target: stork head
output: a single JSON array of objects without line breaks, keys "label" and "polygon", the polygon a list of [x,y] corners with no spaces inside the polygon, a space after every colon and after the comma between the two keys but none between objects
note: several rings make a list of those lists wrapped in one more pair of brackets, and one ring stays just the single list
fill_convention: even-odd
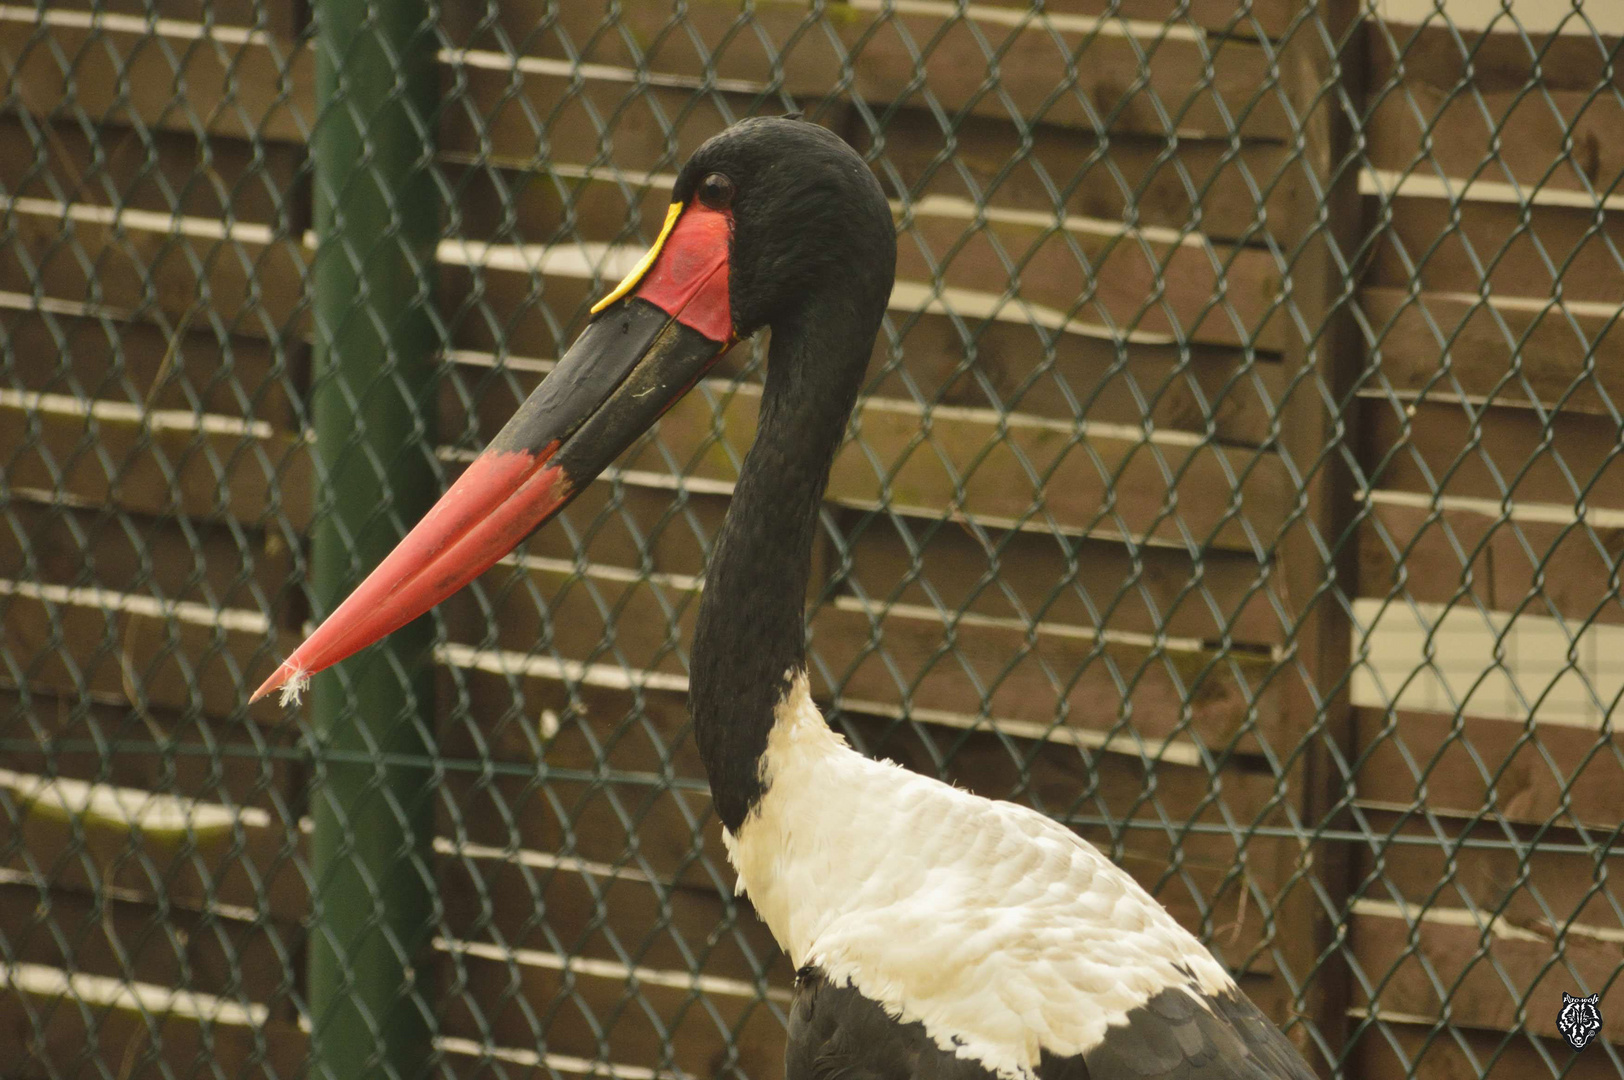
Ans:
[{"label": "stork head", "polygon": [[789,326],[814,295],[865,308],[884,304],[896,256],[889,209],[877,182],[860,157],[835,135],[813,124],[783,117],[740,122],[702,145],[678,175],[666,220],[653,247],[619,285],[593,308],[593,319],[550,374],[433,508],[369,576],[254,693],[253,699],[293,685],[394,631],[469,583],[560,510],[704,375],[730,346],[763,326]]}]

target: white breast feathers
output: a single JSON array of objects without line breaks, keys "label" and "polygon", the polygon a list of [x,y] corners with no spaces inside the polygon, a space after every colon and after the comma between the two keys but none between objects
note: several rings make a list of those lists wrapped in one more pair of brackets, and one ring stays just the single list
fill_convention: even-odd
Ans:
[{"label": "white breast feathers", "polygon": [[1126,874],[1063,826],[1027,808],[986,799],[856,753],[822,720],[801,673],[777,713],[763,764],[767,792],[728,847],[740,884],[796,966],[816,966],[832,981],[849,983],[905,1022],[920,1021],[937,1045],[974,1059],[1011,1080],[1034,1077],[1042,1049],[1063,1056],[1088,1051],[1131,1010],[1168,986],[1195,986],[1208,995],[1234,990],[1234,983],[1211,955]]}]

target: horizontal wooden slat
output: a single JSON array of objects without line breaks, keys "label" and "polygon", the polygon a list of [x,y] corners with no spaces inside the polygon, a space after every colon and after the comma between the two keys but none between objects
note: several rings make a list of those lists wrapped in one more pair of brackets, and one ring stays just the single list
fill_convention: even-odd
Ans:
[{"label": "horizontal wooden slat", "polygon": [[1363,758],[1354,783],[1360,800],[1392,806],[1411,805],[1424,793],[1424,805],[1435,813],[1473,816],[1486,808],[1506,820],[1536,825],[1576,821],[1609,830],[1618,824],[1623,813],[1617,793],[1624,789],[1624,736],[1585,728],[1549,724],[1527,725],[1521,721],[1403,712],[1389,716],[1380,710],[1362,709],[1357,712],[1358,747]]},{"label": "horizontal wooden slat", "polygon": [[1384,372],[1391,372],[1396,388],[1417,391],[1432,385],[1443,396],[1456,392],[1451,378],[1435,379],[1442,356],[1467,394],[1489,395],[1512,402],[1526,401],[1531,392],[1521,384],[1525,378],[1537,399],[1551,404],[1571,396],[1580,411],[1606,413],[1603,395],[1616,406],[1620,389],[1618,372],[1624,369],[1624,331],[1615,319],[1616,311],[1594,303],[1551,304],[1514,298],[1485,300],[1475,295],[1425,292],[1412,300],[1404,289],[1373,285],[1360,290],[1358,302],[1374,336]]},{"label": "horizontal wooden slat", "polygon": [[[1092,16],[1105,15],[1181,27],[1187,23],[1215,32],[1243,36],[1281,36],[1299,10],[1288,0],[1191,0],[1187,4],[1176,0],[1045,0],[1044,10],[1054,14]],[[1021,0],[979,0],[990,5],[1024,11],[1030,6]]]},{"label": "horizontal wooden slat", "polygon": [[[544,12],[533,3],[508,3],[493,24],[467,13],[447,19],[447,36],[455,45],[499,49],[498,29],[528,53],[563,61],[578,51],[586,61],[635,69],[640,63],[660,75],[696,80],[708,76],[763,87],[781,78],[782,94],[819,101],[848,79],[853,92],[872,104],[926,101],[920,87],[928,84],[930,99],[944,110],[1007,119],[1012,109],[1028,119],[1092,130],[1099,116],[1114,130],[1167,133],[1161,110],[1174,117],[1178,133],[1228,135],[1233,129],[1252,137],[1285,138],[1288,120],[1270,93],[1268,61],[1259,47],[1242,39],[1210,43],[1204,56],[1199,32],[1188,26],[1125,25],[1146,41],[1099,31],[1108,20],[1063,20],[1046,25],[996,8],[914,4],[882,11],[879,4],[856,3],[822,20],[792,6],[765,5],[752,9],[750,32],[738,33],[739,10],[720,4],[685,8],[683,24],[671,33],[672,9],[651,0],[621,4],[615,26],[601,32],[605,12],[595,4],[579,4]],[[983,85],[995,73],[1000,93],[986,94]],[[552,32],[533,33],[543,17]]]},{"label": "horizontal wooden slat", "polygon": [[128,402],[139,401],[154,409],[197,411],[221,416],[257,418],[284,432],[297,426],[295,403],[308,378],[308,345],[290,336],[264,337],[251,334],[223,335],[199,320],[187,321],[183,312],[148,311],[145,317],[114,317],[89,304],[50,303],[36,307],[31,296],[0,294],[0,346],[6,367],[7,388]]},{"label": "horizontal wooden slat", "polygon": [[270,1005],[271,1015],[288,1022],[296,1018],[293,995],[299,990],[298,969],[302,961],[303,933],[297,926],[238,920],[217,912],[205,917],[180,908],[162,909],[113,895],[100,897],[65,891],[42,891],[34,880],[20,875],[0,874],[0,935],[9,961],[52,966],[94,976],[147,983],[217,996],[239,1004]]},{"label": "horizontal wooden slat", "polygon": [[200,519],[235,518],[242,522],[301,529],[309,522],[311,491],[310,462],[303,440],[274,432],[268,423],[199,415],[186,410],[146,410],[124,401],[94,402],[71,395],[0,390],[0,452],[6,456],[10,486],[44,492],[61,492],[79,505],[113,504],[128,512],[164,517],[177,512]]},{"label": "horizontal wooden slat", "polygon": [[[193,131],[145,130],[113,123],[98,125],[93,135],[71,122],[28,124],[9,117],[0,119],[0,188],[10,198],[37,198],[215,218],[283,227],[297,236],[309,225],[308,186],[301,171],[305,151],[297,144],[263,140],[250,141],[226,137],[200,138]],[[33,88],[17,86],[26,104]]]},{"label": "horizontal wooden slat", "polygon": [[1493,610],[1530,615],[1559,615],[1575,622],[1624,623],[1624,606],[1612,579],[1624,546],[1624,530],[1581,523],[1508,517],[1458,507],[1443,509],[1386,501],[1372,501],[1368,518],[1359,525],[1360,592],[1368,596],[1387,596],[1401,591],[1413,600],[1429,603],[1475,602]]},{"label": "horizontal wooden slat", "polygon": [[1446,913],[1472,909],[1501,915],[1508,928],[1553,940],[1559,928],[1567,930],[1576,950],[1612,940],[1615,948],[1624,944],[1624,923],[1605,884],[1598,889],[1597,878],[1624,872],[1624,853],[1596,850],[1601,834],[1557,827],[1519,826],[1489,817],[1477,824],[1443,817],[1435,826],[1397,808],[1370,808],[1364,812],[1376,840],[1357,857],[1362,879],[1371,881],[1362,894],[1374,901],[1393,903],[1399,896],[1415,907],[1433,907]]},{"label": "horizontal wooden slat", "polygon": [[1544,422],[1529,410],[1491,407],[1475,426],[1459,403],[1416,403],[1402,419],[1388,403],[1375,403],[1367,411],[1364,456],[1371,486],[1429,495],[1436,491],[1450,496],[1573,506],[1581,497],[1588,505],[1617,508],[1624,505],[1624,461],[1616,453],[1620,430],[1606,417],[1557,413]]},{"label": "horizontal wooden slat", "polygon": [[1202,554],[1199,574],[1186,552],[1149,545],[1132,552],[1116,541],[1085,539],[1072,544],[1040,533],[988,531],[985,540],[956,525],[915,522],[864,521],[855,510],[842,517],[849,553],[830,552],[830,564],[844,571],[850,588],[876,600],[942,608],[1001,618],[1038,618],[1047,623],[1216,642],[1226,637],[1245,644],[1277,644],[1283,636],[1279,618],[1268,606],[1268,590],[1261,585],[1263,569],[1255,557],[1212,550]]},{"label": "horizontal wooden slat", "polygon": [[25,675],[30,692],[77,698],[88,694],[104,702],[131,702],[171,712],[196,708],[210,717],[246,716],[270,725],[284,721],[287,714],[269,699],[246,706],[246,694],[298,643],[292,631],[275,631],[264,617],[252,611],[220,611],[198,603],[166,603],[148,595],[84,587],[0,579],[0,610],[6,626],[6,650],[12,663]]},{"label": "horizontal wooden slat", "polygon": [[730,888],[693,888],[652,881],[631,867],[584,863],[543,852],[515,852],[461,845],[454,854],[444,848],[437,864],[437,887],[447,926],[456,939],[614,961],[628,957],[640,967],[677,972],[696,970],[703,975],[746,981],[765,976],[771,986],[788,987],[795,973],[745,898],[733,898]]},{"label": "horizontal wooden slat", "polygon": [[[1609,1057],[1593,1046],[1590,1054],[1575,1052],[1563,1039],[1470,1030],[1454,1025],[1435,1034],[1418,1020],[1414,1023],[1387,1022],[1365,1031],[1351,1049],[1351,1074],[1363,1080],[1411,1080],[1420,1075],[1432,1080],[1524,1080],[1560,1076],[1567,1080],[1616,1080],[1618,1071]],[[1559,993],[1552,1009],[1560,1009]]]},{"label": "horizontal wooden slat", "polygon": [[46,694],[30,680],[27,700],[14,688],[0,688],[0,756],[12,770],[106,784],[167,795],[256,808],[270,814],[303,804],[303,774],[296,752],[299,734],[293,725],[262,729],[249,738],[228,728],[210,727],[163,709],[134,707]]},{"label": "horizontal wooden slat", "polygon": [[278,37],[291,37],[307,24],[307,6],[297,0],[59,0],[52,9],[84,11],[93,10],[127,16],[138,16],[144,19],[155,14],[160,18],[198,22],[205,18],[222,27],[258,28]]},{"label": "horizontal wooden slat", "polygon": [[[1624,169],[1624,149],[1613,135],[1624,116],[1624,100],[1605,87],[1618,76],[1610,58],[1618,47],[1615,39],[1508,32],[1464,35],[1464,43],[1443,19],[1425,28],[1384,24],[1372,19],[1368,24],[1370,68],[1364,79],[1373,111],[1363,130],[1367,154],[1377,168],[1405,170],[1415,165],[1455,178],[1476,177],[1573,190],[1612,191]],[[1386,40],[1391,34],[1400,54]]]},{"label": "horizontal wooden slat", "polygon": [[[1455,185],[1464,197],[1400,197],[1383,200],[1383,229],[1364,278],[1365,284],[1459,294],[1477,294],[1486,282],[1495,296],[1544,298],[1557,289],[1565,299],[1614,302],[1624,284],[1624,212],[1601,210],[1600,199],[1588,206],[1534,202],[1530,206],[1488,197],[1465,185]],[[1378,211],[1377,199],[1366,197],[1366,209],[1372,220]],[[1435,175],[1424,166],[1415,175],[1429,180]]]},{"label": "horizontal wooden slat", "polygon": [[753,987],[705,984],[703,996],[684,974],[674,986],[664,978],[639,977],[615,968],[571,964],[568,973],[557,956],[467,947],[439,957],[443,980],[454,976],[467,989],[445,1004],[439,1027],[449,1037],[480,1039],[492,1036],[499,1045],[534,1046],[544,1041],[549,1052],[651,1066],[667,1061],[687,1075],[705,1075],[716,1061],[737,1059],[740,1070],[750,1076],[781,1077],[783,1068],[783,1001],[769,1007]]},{"label": "horizontal wooden slat", "polygon": [[[1355,957],[1371,981],[1379,986],[1379,1008],[1408,1015],[1437,1016],[1443,1007],[1432,981],[1433,977],[1449,992],[1447,1010],[1452,1022],[1465,1027],[1503,1031],[1524,1030],[1538,1036],[1556,1039],[1562,992],[1580,989],[1570,971],[1578,972],[1592,991],[1607,988],[1598,1006],[1603,1016],[1616,1015],[1624,1003],[1624,989],[1614,977],[1624,957],[1618,942],[1588,941],[1572,935],[1563,941],[1561,961],[1551,962],[1558,945],[1550,937],[1512,929],[1486,933],[1465,920],[1423,918],[1417,927],[1394,915],[1355,912],[1349,928]],[[1604,1025],[1598,1038],[1619,1042],[1619,1032]]]},{"label": "horizontal wooden slat", "polygon": [[[0,50],[13,59],[7,71],[9,86],[23,88],[21,106],[40,116],[60,109],[81,110],[93,124],[107,119],[139,123],[149,128],[255,140],[303,142],[314,119],[314,51],[256,30],[182,21],[166,22],[156,35],[144,15],[102,16],[94,21],[88,12],[52,10],[43,24],[38,9],[12,5],[0,9]],[[177,87],[184,87],[184,95],[177,101]]]},{"label": "horizontal wooden slat", "polygon": [[11,1052],[4,1066],[6,1080],[53,1080],[86,1074],[88,1060],[106,1069],[123,1066],[118,1074],[128,1080],[166,1080],[202,1063],[241,1080],[278,1080],[303,1073],[306,1038],[295,1023],[271,1019],[221,999],[172,996],[164,985],[134,984],[65,972],[48,966],[19,965],[0,969],[7,992],[0,995],[0,1038]]},{"label": "horizontal wooden slat", "polygon": [[161,894],[169,904],[195,912],[223,908],[234,917],[297,923],[307,907],[306,872],[298,829],[275,813],[254,808],[230,809],[217,803],[162,797],[137,789],[119,789],[69,780],[51,781],[7,770],[0,773],[8,803],[19,815],[6,823],[22,841],[5,851],[0,870],[26,875],[44,874],[53,889],[87,892],[115,889],[133,899],[153,899]]},{"label": "horizontal wooden slat", "polygon": [[231,530],[208,523],[172,517],[156,518],[44,501],[50,492],[12,491],[11,500],[0,512],[0,578],[153,593],[172,600],[215,604],[224,608],[258,608],[266,599],[274,603],[289,584],[293,559],[288,544],[298,535],[277,530]]}]

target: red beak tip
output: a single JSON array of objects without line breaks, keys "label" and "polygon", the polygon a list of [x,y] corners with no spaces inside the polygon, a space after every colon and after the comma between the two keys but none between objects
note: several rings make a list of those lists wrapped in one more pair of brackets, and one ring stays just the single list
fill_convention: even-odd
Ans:
[{"label": "red beak tip", "polygon": [[280,689],[279,705],[286,706],[299,703],[303,691],[310,685],[310,673],[288,662],[284,662],[249,698],[250,705],[267,696],[273,691]]}]

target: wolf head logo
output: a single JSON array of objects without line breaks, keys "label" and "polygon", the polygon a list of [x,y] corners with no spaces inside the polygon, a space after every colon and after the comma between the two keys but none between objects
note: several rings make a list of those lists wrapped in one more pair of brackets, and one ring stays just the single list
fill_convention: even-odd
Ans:
[{"label": "wolf head logo", "polygon": [[1574,1049],[1581,1050],[1592,1040],[1602,1027],[1602,1019],[1597,1004],[1600,994],[1594,993],[1586,997],[1575,997],[1563,992],[1563,1005],[1557,1023],[1558,1029]]}]

